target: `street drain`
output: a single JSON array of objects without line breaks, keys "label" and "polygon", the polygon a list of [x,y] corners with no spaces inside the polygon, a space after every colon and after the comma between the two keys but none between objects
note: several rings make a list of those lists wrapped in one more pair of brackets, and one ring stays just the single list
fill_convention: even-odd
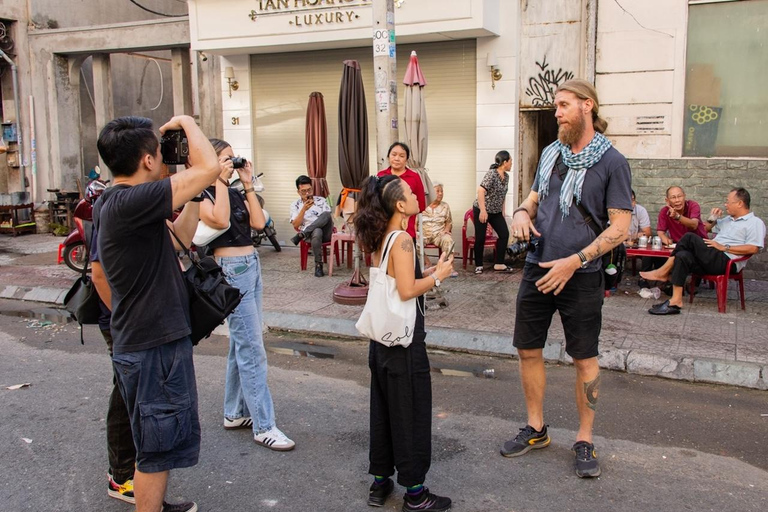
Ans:
[{"label": "street drain", "polygon": [[61,324],[65,324],[73,322],[73,320],[68,312],[62,309],[50,308],[36,308],[38,309],[26,310],[0,310],[0,315],[41,320]]},{"label": "street drain", "polygon": [[273,343],[267,346],[267,350],[279,354],[321,359],[331,359],[335,357],[337,351],[333,348],[305,343],[283,342],[281,343]]}]

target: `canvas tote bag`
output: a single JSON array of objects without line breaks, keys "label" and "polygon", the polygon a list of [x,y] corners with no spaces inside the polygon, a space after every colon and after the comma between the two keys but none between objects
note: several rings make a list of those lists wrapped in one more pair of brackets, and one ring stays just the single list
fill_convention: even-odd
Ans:
[{"label": "canvas tote bag", "polygon": [[[399,230],[391,233],[386,242],[379,267],[370,267],[369,289],[366,303],[356,326],[361,335],[390,347],[398,345],[408,347],[413,339],[416,317],[417,298],[413,298],[405,301],[401,300],[397,290],[395,279],[387,274],[388,262],[391,248],[398,235],[404,232]],[[414,267],[415,265],[415,250],[414,252]]]}]

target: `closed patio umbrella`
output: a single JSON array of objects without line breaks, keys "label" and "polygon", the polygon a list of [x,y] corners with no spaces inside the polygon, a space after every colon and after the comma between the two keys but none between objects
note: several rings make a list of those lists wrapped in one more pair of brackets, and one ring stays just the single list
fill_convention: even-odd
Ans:
[{"label": "closed patio umbrella", "polygon": [[[416,52],[412,51],[403,82],[405,86],[405,105],[404,118],[405,140],[411,151],[408,166],[421,176],[428,205],[435,199],[434,189],[425,167],[428,153],[428,131],[427,118],[423,90],[427,83],[419,64]],[[419,231],[418,236],[420,261],[423,267],[424,256],[423,251],[423,236],[421,226],[421,216],[419,216]]]},{"label": "closed patio umbrella", "polygon": [[428,204],[434,199],[434,192],[424,178],[427,173],[425,169],[428,152],[428,129],[426,109],[424,98],[423,88],[428,84],[419,65],[417,54],[412,51],[403,82],[405,86],[405,103],[404,120],[405,140],[411,150],[408,166],[421,175],[423,181]]},{"label": "closed patio umbrella", "polygon": [[[339,105],[339,171],[345,194],[360,189],[363,181],[369,174],[368,139],[368,120],[361,68],[357,60],[346,60],[343,64],[343,71],[340,88]],[[367,282],[360,272],[360,258],[358,245],[355,243],[355,264],[353,276],[349,282],[337,286],[334,292],[334,301],[344,304],[364,304],[367,294]]]},{"label": "closed patio umbrella", "polygon": [[323,95],[319,92],[312,92],[309,97],[306,118],[305,138],[306,142],[306,158],[307,172],[313,183],[314,195],[328,198],[329,190],[326,178],[328,153],[327,148],[327,127]]}]

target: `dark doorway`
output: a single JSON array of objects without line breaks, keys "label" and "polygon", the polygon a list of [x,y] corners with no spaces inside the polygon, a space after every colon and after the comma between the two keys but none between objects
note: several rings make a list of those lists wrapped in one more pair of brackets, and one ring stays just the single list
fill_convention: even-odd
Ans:
[{"label": "dark doorway", "polygon": [[520,117],[520,141],[518,188],[518,197],[517,204],[523,201],[528,195],[534,179],[540,155],[543,149],[556,139],[558,126],[554,114],[554,109],[521,110]]}]

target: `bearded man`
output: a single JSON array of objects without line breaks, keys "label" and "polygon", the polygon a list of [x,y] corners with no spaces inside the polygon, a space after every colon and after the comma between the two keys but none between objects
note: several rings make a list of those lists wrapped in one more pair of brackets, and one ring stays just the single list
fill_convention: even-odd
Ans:
[{"label": "bearded man", "polygon": [[515,237],[529,240],[532,234],[541,238],[537,250],[528,253],[516,304],[516,319],[513,342],[518,351],[521,379],[526,401],[528,422],[513,439],[504,443],[500,453],[507,457],[519,457],[531,450],[547,447],[550,441],[543,415],[543,404],[546,380],[543,352],[553,314],[558,310],[565,334],[565,351],[572,357],[576,371],[576,401],[580,423],[574,446],[576,475],[580,477],[598,477],[601,472],[592,438],[593,423],[599,392],[598,339],[601,328],[601,314],[604,292],[601,256],[620,244],[627,236],[632,210],[630,167],[626,160],[603,134],[608,124],[598,114],[599,104],[596,90],[588,81],[577,79],[567,81],[557,88],[555,98],[558,140],[543,150],[530,194],[513,213],[512,232]]}]

